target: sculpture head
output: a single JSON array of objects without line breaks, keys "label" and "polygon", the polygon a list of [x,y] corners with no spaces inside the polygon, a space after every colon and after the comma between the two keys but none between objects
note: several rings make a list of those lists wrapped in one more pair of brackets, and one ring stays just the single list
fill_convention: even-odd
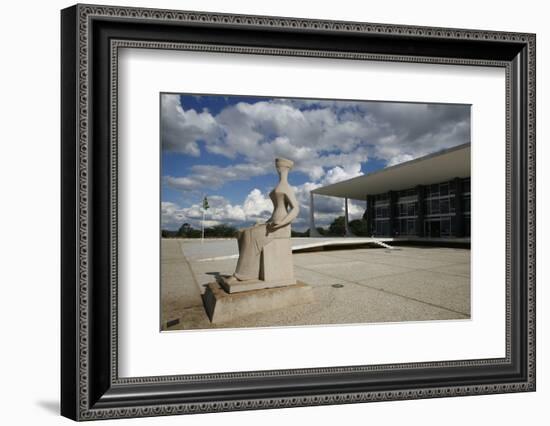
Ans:
[{"label": "sculpture head", "polygon": [[276,158],[275,163],[277,170],[280,174],[283,169],[287,171],[291,169],[293,167],[294,163],[293,161],[283,158]]}]

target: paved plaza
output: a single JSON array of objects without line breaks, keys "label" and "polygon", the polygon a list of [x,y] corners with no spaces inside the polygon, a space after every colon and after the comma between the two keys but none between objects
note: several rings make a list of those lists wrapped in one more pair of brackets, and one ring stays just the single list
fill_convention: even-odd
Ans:
[{"label": "paved plaza", "polygon": [[[216,276],[233,274],[237,260],[237,240],[207,240],[163,239],[161,255],[161,322],[163,330],[184,330],[189,329],[285,326],[441,320],[461,320],[470,318],[470,249],[423,246],[402,246],[393,250],[371,247],[356,248],[343,245],[333,250],[293,253],[293,259],[296,278],[312,287],[315,298],[314,303],[250,315],[227,323],[211,324],[206,314],[201,297],[207,284],[215,280]],[[313,239],[293,239],[293,246],[306,244]]]}]

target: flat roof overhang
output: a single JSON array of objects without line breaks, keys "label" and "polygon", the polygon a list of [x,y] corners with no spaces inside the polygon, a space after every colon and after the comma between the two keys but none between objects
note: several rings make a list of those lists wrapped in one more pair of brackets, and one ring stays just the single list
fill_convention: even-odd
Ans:
[{"label": "flat roof overhang", "polygon": [[365,200],[367,195],[371,195],[383,193],[393,190],[397,191],[414,187],[418,185],[428,185],[447,181],[457,177],[462,178],[470,177],[470,157],[471,153],[470,142],[413,160],[395,165],[372,173],[315,189],[310,192],[315,194],[360,200]]}]

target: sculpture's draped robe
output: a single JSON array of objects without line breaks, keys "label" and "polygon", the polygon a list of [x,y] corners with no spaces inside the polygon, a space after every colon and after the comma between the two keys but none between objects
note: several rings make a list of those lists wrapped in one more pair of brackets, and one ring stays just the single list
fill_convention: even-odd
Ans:
[{"label": "sculpture's draped robe", "polygon": [[270,232],[268,226],[271,220],[277,222],[283,219],[287,213],[285,193],[274,190],[269,194],[274,206],[274,212],[271,219],[265,224],[258,224],[239,231],[238,238],[239,258],[234,275],[239,281],[250,280],[254,280],[259,278],[260,264],[260,259],[263,248],[275,238],[291,238],[291,228],[290,223],[282,227]]}]

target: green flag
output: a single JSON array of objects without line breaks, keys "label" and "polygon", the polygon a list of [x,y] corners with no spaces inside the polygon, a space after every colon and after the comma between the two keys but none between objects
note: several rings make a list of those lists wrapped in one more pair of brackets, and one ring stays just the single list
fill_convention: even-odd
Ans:
[{"label": "green flag", "polygon": [[205,210],[209,209],[209,206],[208,201],[206,195],[203,200],[203,209]]}]

